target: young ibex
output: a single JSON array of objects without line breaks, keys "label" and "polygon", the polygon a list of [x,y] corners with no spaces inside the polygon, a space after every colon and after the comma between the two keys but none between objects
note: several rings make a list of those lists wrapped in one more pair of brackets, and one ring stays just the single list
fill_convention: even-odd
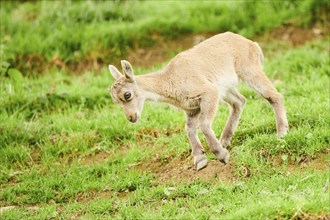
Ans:
[{"label": "young ibex", "polygon": [[[145,100],[150,100],[168,103],[182,109],[186,115],[186,130],[192,149],[192,154],[197,171],[207,166],[207,159],[204,154],[204,150],[198,137],[197,128],[199,127],[205,136],[210,149],[220,161],[226,164],[230,155],[226,148],[230,143],[246,101],[243,95],[238,92],[236,87],[240,79],[255,90],[270,103],[275,113],[278,137],[284,137],[288,130],[288,123],[282,98],[263,71],[263,56],[262,51],[258,44],[236,34],[227,32],[212,37],[186,51],[180,53],[173,58],[166,67],[158,71],[140,76],[134,76],[132,67],[128,61],[121,61],[124,76],[113,66],[109,64],[109,69],[112,75],[116,80],[110,90],[113,100],[122,106],[129,121],[136,122],[140,117]],[[229,105],[230,113],[219,142],[211,127],[212,123],[216,113],[219,101],[224,101]]]}]

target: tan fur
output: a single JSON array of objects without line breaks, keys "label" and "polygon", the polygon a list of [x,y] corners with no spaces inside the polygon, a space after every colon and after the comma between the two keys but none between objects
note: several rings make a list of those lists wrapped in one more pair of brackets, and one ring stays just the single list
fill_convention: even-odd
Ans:
[{"label": "tan fur", "polygon": [[[135,122],[139,119],[143,108],[144,101],[149,100],[165,102],[184,110],[187,118],[186,131],[192,146],[192,151],[196,168],[200,169],[206,166],[207,160],[204,154],[204,150],[197,136],[197,128],[201,129],[205,136],[211,151],[225,164],[229,158],[229,154],[225,147],[229,145],[240,117],[246,99],[235,89],[240,79],[269,101],[275,113],[278,137],[282,137],[288,132],[288,124],[282,98],[263,71],[262,63],[264,58],[261,49],[258,44],[236,34],[226,32],[207,39],[191,49],[180,53],[171,60],[167,66],[156,72],[134,77],[133,69],[128,61],[122,61],[124,76],[113,66],[109,66],[111,72],[116,81],[111,89],[111,94],[114,100],[123,106],[126,116],[130,121]],[[217,111],[219,101],[225,101],[230,106],[230,114],[219,142],[211,128],[212,122]],[[127,102],[123,97],[125,92],[129,92],[132,96]]]}]

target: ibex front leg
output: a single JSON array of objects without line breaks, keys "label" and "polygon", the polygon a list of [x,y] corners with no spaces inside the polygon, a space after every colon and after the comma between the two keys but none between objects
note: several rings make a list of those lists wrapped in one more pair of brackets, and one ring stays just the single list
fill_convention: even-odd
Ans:
[{"label": "ibex front leg", "polygon": [[212,122],[215,116],[217,110],[218,104],[218,96],[216,91],[215,93],[211,94],[210,94],[202,99],[200,107],[201,107],[200,120],[200,128],[203,133],[205,136],[211,151],[216,155],[220,162],[222,162],[225,164],[228,162],[230,155],[227,149],[223,148],[223,147],[220,142],[216,137],[213,130],[212,129]]},{"label": "ibex front leg", "polygon": [[199,121],[199,113],[192,116],[187,113],[186,112],[186,117],[187,119],[185,128],[191,145],[192,151],[192,155],[194,159],[194,164],[197,170],[203,169],[207,164],[208,160],[207,159],[204,155],[204,150],[198,137],[197,130],[198,125]]}]

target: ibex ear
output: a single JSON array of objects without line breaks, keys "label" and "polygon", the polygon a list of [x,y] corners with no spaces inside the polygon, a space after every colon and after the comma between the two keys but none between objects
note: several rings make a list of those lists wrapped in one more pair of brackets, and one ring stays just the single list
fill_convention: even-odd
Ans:
[{"label": "ibex ear", "polygon": [[109,70],[111,74],[114,78],[116,80],[123,76],[118,70],[115,66],[111,65],[109,65]]},{"label": "ibex ear", "polygon": [[132,82],[136,81],[134,79],[134,73],[133,69],[131,65],[128,61],[125,60],[121,60],[121,63],[124,75],[125,75],[126,79],[131,80]]}]

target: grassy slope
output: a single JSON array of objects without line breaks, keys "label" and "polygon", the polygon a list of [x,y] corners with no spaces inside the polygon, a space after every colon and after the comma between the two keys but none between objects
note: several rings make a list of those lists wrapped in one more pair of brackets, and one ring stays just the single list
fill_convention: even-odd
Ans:
[{"label": "grassy slope", "polygon": [[[289,218],[295,215],[302,217],[307,215],[330,214],[329,204],[329,191],[324,188],[329,180],[329,174],[326,165],[329,161],[329,78],[330,72],[328,51],[329,47],[328,38],[278,53],[266,60],[265,69],[272,80],[276,80],[276,86],[285,98],[291,130],[287,137],[281,141],[276,138],[274,118],[270,107],[251,90],[243,86],[239,89],[248,99],[238,130],[233,140],[232,153],[232,164],[236,177],[233,182],[211,181],[200,179],[192,181],[159,180],[155,174],[131,167],[130,164],[151,162],[156,155],[164,160],[164,165],[171,163],[172,158],[189,157],[188,141],[184,133],[184,118],[181,112],[162,106],[155,108],[154,104],[146,104],[142,121],[137,125],[129,124],[118,106],[113,104],[106,90],[113,80],[105,68],[99,76],[88,72],[80,76],[69,77],[64,73],[58,72],[32,79],[22,78],[18,73],[1,79],[1,95],[0,156],[1,166],[0,181],[1,185],[0,206],[15,205],[19,207],[1,214],[6,219],[42,219],[51,217],[66,218],[74,217],[99,218],[208,218],[241,219]],[[224,125],[227,109],[222,105],[213,126],[218,135]],[[298,167],[307,161],[319,160],[319,166],[305,168],[299,171]],[[155,131],[160,134],[157,139],[151,136],[150,131]],[[298,168],[289,172],[291,165]],[[137,69],[138,74],[146,71]],[[208,154],[209,158],[214,159],[214,155]],[[101,154],[105,158],[98,159]]]},{"label": "grassy slope", "polygon": [[21,4],[10,1],[1,1],[1,30],[0,38],[1,42],[1,71],[5,72],[8,66],[21,70],[24,75],[37,75],[55,66],[65,66],[74,67],[79,66],[83,62],[89,69],[94,68],[94,63],[109,63],[126,56],[128,48],[142,48],[152,45],[161,38],[167,38],[171,39],[186,33],[215,32],[223,32],[229,30],[251,37],[283,24],[294,22],[299,25],[307,25],[318,20],[324,19],[326,24],[326,13],[329,6],[326,1],[313,0],[296,2],[256,1],[252,2],[194,1],[188,3],[184,1],[101,1],[97,2],[91,1],[54,1],[38,1],[34,3],[27,3]]}]

